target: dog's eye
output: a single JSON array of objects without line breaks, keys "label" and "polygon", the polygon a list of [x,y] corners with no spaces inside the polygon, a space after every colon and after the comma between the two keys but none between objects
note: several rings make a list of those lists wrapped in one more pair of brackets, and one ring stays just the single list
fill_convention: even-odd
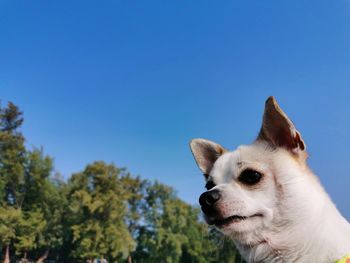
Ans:
[{"label": "dog's eye", "polygon": [[214,187],[215,187],[215,185],[212,181],[208,181],[205,186],[206,189],[209,190]]},{"label": "dog's eye", "polygon": [[238,180],[244,184],[249,185],[253,185],[259,182],[262,176],[261,173],[258,172],[254,170],[248,169],[242,172],[239,177]]}]

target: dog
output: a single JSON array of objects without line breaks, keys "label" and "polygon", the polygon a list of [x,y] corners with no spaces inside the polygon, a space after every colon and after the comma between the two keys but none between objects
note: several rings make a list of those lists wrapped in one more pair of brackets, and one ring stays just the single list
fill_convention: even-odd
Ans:
[{"label": "dog", "polygon": [[203,139],[193,139],[190,143],[190,147],[196,162],[205,177],[207,191],[200,195],[199,202],[207,224],[216,226],[224,235],[232,238],[240,253],[247,262],[292,262],[319,263],[350,262],[350,225],[337,209],[321,185],[318,179],[309,168],[306,161],[308,156],[305,144],[299,132],[292,122],[279,106],[274,97],[269,97],[266,102],[261,129],[256,140],[250,145],[242,145],[233,151],[229,151],[220,145],[211,141]]}]

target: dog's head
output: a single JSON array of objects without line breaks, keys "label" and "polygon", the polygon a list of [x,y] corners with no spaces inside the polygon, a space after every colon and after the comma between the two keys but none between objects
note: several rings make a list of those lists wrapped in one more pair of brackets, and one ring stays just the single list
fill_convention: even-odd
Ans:
[{"label": "dog's head", "polygon": [[206,191],[200,196],[199,201],[207,223],[215,225],[225,234],[229,235],[239,242],[251,246],[265,241],[264,233],[268,231],[278,231],[278,226],[288,224],[296,215],[292,210],[298,206],[303,206],[303,195],[291,198],[298,191],[307,191],[307,189],[300,189],[300,183],[304,180],[303,176],[307,170],[305,145],[299,133],[291,121],[278,105],[274,98],[270,97],[266,102],[261,130],[256,140],[250,145],[239,146],[236,150],[230,152],[219,144],[203,139],[195,139],[190,142],[190,146],[195,159],[206,180]]}]

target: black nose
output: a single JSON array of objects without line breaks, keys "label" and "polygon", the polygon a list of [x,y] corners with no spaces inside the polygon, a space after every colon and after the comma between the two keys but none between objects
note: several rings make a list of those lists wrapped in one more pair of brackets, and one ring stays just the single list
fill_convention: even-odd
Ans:
[{"label": "black nose", "polygon": [[199,202],[202,207],[212,207],[221,197],[220,193],[217,189],[213,190],[202,193],[199,199]]}]

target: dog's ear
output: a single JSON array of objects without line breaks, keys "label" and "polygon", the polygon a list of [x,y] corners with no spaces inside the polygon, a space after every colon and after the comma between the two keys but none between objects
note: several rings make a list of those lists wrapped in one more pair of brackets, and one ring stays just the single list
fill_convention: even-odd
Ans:
[{"label": "dog's ear", "polygon": [[267,100],[265,104],[265,109],[263,117],[263,121],[261,129],[257,139],[258,141],[261,140],[267,141],[271,144],[278,147],[283,147],[293,152],[293,153],[297,153],[300,151],[304,151],[306,147],[304,142],[302,139],[300,133],[296,129],[292,122],[279,106],[275,98],[271,96]]},{"label": "dog's ear", "polygon": [[202,139],[193,139],[190,143],[190,148],[198,166],[203,173],[206,178],[208,177],[211,170],[215,162],[221,155],[227,151],[227,150],[220,145],[208,140]]}]

